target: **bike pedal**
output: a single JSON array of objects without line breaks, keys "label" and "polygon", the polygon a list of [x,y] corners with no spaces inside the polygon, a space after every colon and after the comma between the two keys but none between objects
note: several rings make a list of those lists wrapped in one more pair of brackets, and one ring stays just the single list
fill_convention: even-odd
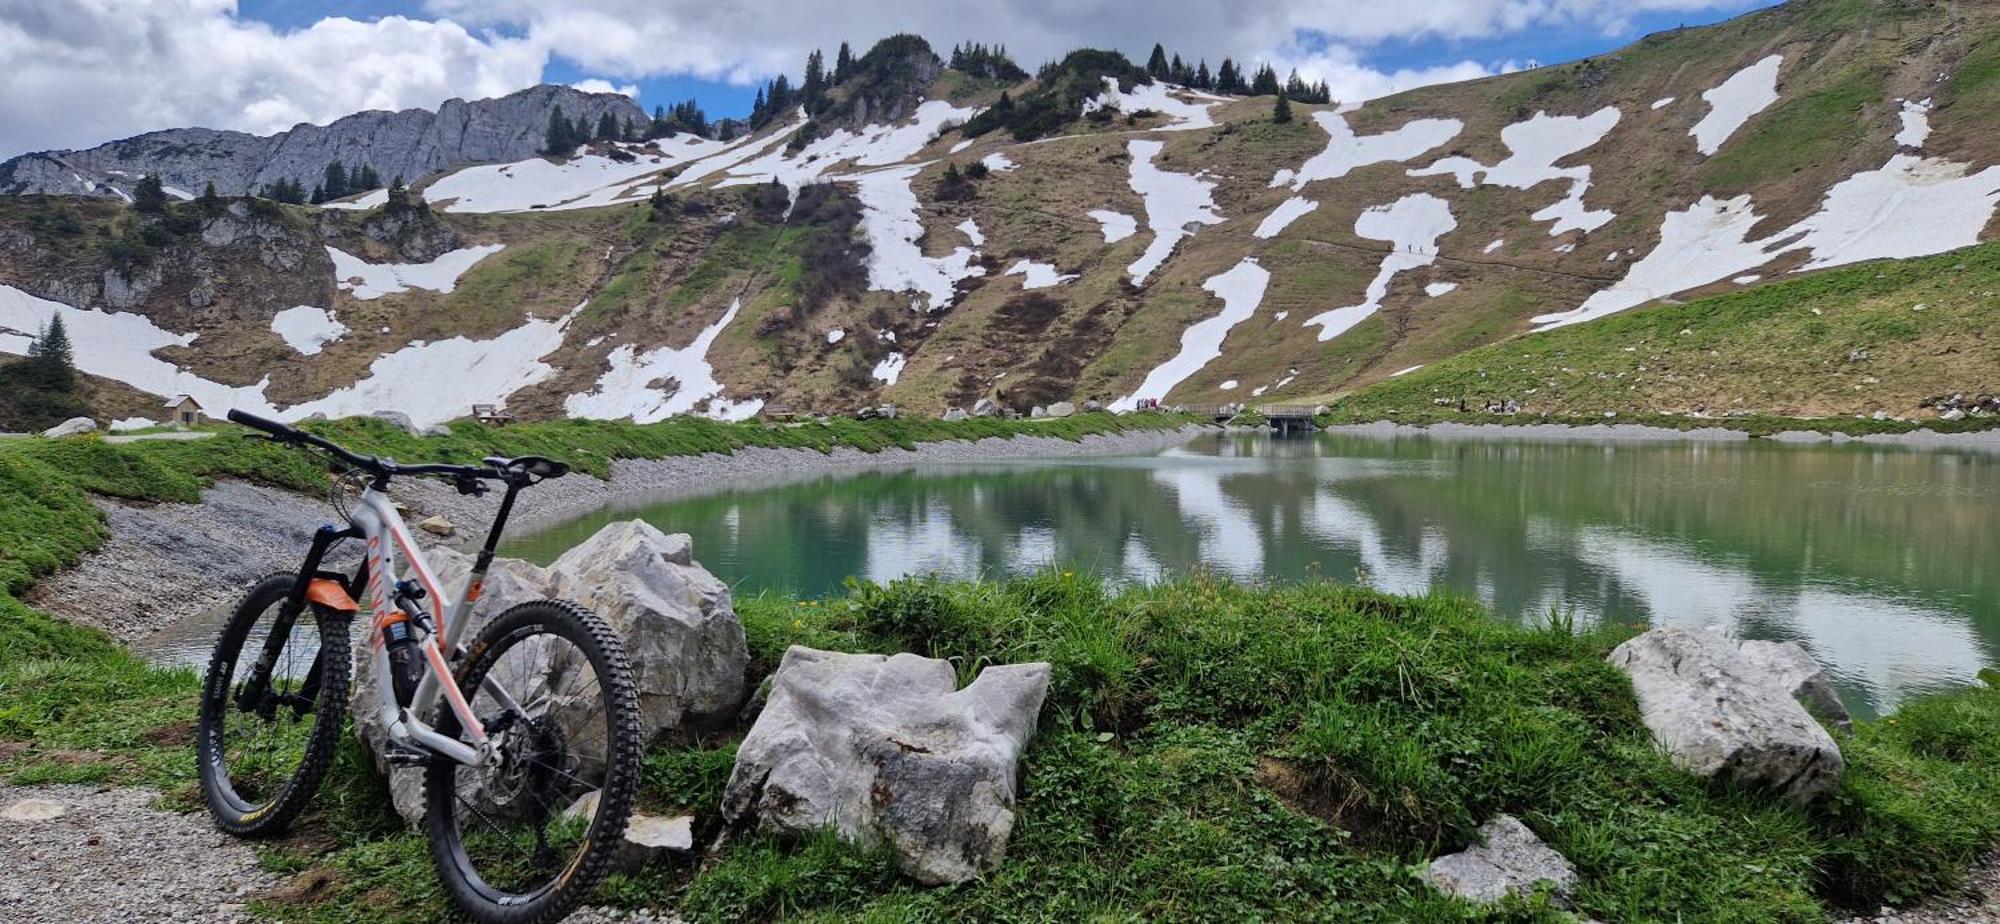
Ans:
[{"label": "bike pedal", "polygon": [[389,742],[384,746],[382,757],[389,765],[399,767],[412,767],[423,766],[429,762],[430,754],[421,748],[395,742]]}]

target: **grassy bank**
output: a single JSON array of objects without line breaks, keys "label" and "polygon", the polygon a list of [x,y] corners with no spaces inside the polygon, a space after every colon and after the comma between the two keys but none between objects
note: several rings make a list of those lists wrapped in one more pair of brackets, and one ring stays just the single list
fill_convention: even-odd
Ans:
[{"label": "grassy bank", "polygon": [[[745,833],[701,866],[665,863],[606,883],[605,902],[678,908],[689,920],[1556,920],[1539,899],[1485,912],[1437,897],[1417,874],[1424,859],[1463,847],[1478,824],[1500,811],[1519,815],[1579,867],[1578,911],[1606,921],[1821,921],[1835,908],[1910,901],[1951,887],[1966,863],[2000,839],[2000,690],[1972,689],[1909,703],[1896,716],[1838,735],[1851,769],[1840,794],[1809,812],[1688,778],[1653,751],[1625,679],[1603,662],[1618,630],[1505,624],[1460,598],[1401,598],[1328,582],[1259,589],[1196,577],[1157,587],[1117,591],[1085,576],[1056,571],[997,584],[908,580],[815,601],[772,595],[738,601],[753,656],[749,679],[764,677],[790,643],[857,651],[909,650],[955,660],[966,679],[988,664],[1040,659],[1055,665],[1039,734],[1024,763],[1019,815],[1006,865],[984,883],[932,890],[911,886],[881,857],[824,840],[790,841]],[[102,540],[88,492],[187,500],[213,475],[259,473],[276,482],[308,484],[320,476],[301,455],[224,437],[201,443],[0,442],[0,552],[8,593],[0,598],[0,780],[149,782],[185,800],[194,777],[187,737],[196,684],[188,673],[151,671],[101,637],[31,613],[12,598],[30,580]],[[422,840],[399,830],[380,785],[352,746],[295,836],[264,848],[269,866],[302,878],[256,910],[284,921],[430,921],[445,913]],[[610,455],[636,445],[710,445],[711,430],[637,433],[553,425],[459,432],[424,446],[371,424],[338,424],[342,440],[411,457],[485,452],[484,440],[560,441]],[[703,843],[720,831],[719,800],[740,728],[647,755],[646,807],[692,811]],[[890,421],[868,432],[893,443]]]},{"label": "grassy bank", "polygon": [[[1456,414],[1433,403],[1440,400],[1479,409],[1488,400],[1514,399],[1528,416],[1601,422],[1606,411],[1627,422],[1823,430],[1850,434],[1914,429],[1914,422],[1855,420],[1882,411],[1891,416],[1928,417],[1918,406],[1928,398],[1960,392],[1968,396],[1999,391],[2000,347],[1971,334],[1991,326],[2000,309],[2000,244],[1985,244],[1929,258],[1875,262],[1806,275],[1744,290],[1620,313],[1583,324],[1515,338],[1441,359],[1415,372],[1376,383],[1336,402],[1342,420],[1428,420]],[[2000,419],[1929,420],[1923,425],[1948,432],[2000,426]],[[1696,410],[1711,416],[1689,421]],[[1475,413],[1469,419],[1500,420]]]}]

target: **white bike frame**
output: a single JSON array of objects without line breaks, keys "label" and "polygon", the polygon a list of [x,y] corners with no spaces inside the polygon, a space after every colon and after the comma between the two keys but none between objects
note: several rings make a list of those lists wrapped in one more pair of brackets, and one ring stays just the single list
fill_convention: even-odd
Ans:
[{"label": "white bike frame", "polygon": [[[465,765],[489,763],[494,753],[483,726],[452,677],[446,652],[458,653],[473,607],[480,595],[484,574],[484,556],[468,576],[463,595],[455,600],[447,594],[418,547],[404,521],[386,495],[370,486],[362,494],[349,519],[366,542],[367,576],[364,605],[370,611],[371,655],[381,715],[391,740],[407,745],[413,743]],[[408,622],[427,667],[408,707],[398,704],[384,632],[396,622]],[[426,626],[423,606],[406,606],[398,600],[399,564],[406,562],[431,603],[434,624]],[[436,731],[417,716],[429,714],[441,696],[453,711],[469,744]],[[490,677],[482,686],[507,711],[521,713],[520,705]]]}]

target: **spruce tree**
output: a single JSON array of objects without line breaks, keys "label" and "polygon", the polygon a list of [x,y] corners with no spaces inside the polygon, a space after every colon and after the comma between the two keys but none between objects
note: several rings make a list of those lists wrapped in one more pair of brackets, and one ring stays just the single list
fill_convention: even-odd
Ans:
[{"label": "spruce tree", "polygon": [[1213,78],[1203,58],[1196,69],[1192,86],[1197,89],[1208,90],[1213,89]]},{"label": "spruce tree", "polygon": [[206,183],[202,194],[196,201],[197,207],[204,215],[215,216],[223,210],[223,206],[212,179]]},{"label": "spruce tree", "polygon": [[1268,63],[1260,66],[1251,83],[1250,90],[1250,95],[1264,95],[1281,93],[1282,88],[1274,69]]},{"label": "spruce tree", "polygon": [[76,372],[73,361],[72,347],[60,315],[55,313],[43,328],[39,336],[30,344],[28,361],[30,381],[44,390],[68,392],[74,389],[76,382]]},{"label": "spruce tree", "polygon": [[1291,106],[1287,95],[1280,93],[1275,98],[1272,121],[1277,124],[1284,124],[1292,121],[1292,115]]},{"label": "spruce tree", "polygon": [[1193,84],[1193,74],[1177,53],[1173,55],[1169,70],[1172,82],[1184,86]]},{"label": "spruce tree", "polygon": [[391,214],[407,211],[412,207],[407,189],[402,178],[399,174],[393,180],[386,193],[384,209]]},{"label": "spruce tree", "polygon": [[566,156],[576,148],[576,141],[573,137],[573,127],[559,106],[551,110],[545,133],[545,143],[543,153],[553,156]]},{"label": "spruce tree", "polygon": [[802,101],[809,113],[818,112],[821,106],[825,89],[825,77],[822,53],[816,49],[808,55],[801,94]]},{"label": "spruce tree", "polygon": [[837,55],[832,81],[836,85],[843,83],[852,75],[854,60],[848,43],[843,41],[840,45]]},{"label": "spruce tree", "polygon": [[148,173],[133,187],[132,202],[134,208],[141,212],[156,214],[166,211],[167,197],[159,175]]},{"label": "spruce tree", "polygon": [[380,188],[382,184],[376,171],[371,165],[363,165],[359,173],[359,179],[354,185],[356,191],[365,192]]},{"label": "spruce tree", "polygon": [[318,205],[324,203],[328,198],[324,190],[324,184],[316,184],[313,188],[308,200],[309,204]]},{"label": "spruce tree", "polygon": [[761,125],[765,120],[768,114],[768,103],[763,89],[761,86],[757,91],[753,104],[749,121],[752,127]]},{"label": "spruce tree", "polygon": [[608,110],[600,115],[597,121],[594,138],[599,141],[616,141],[620,136],[620,128],[616,116]]},{"label": "spruce tree", "polygon": [[1155,79],[1164,80],[1170,78],[1170,65],[1165,50],[1161,44],[1156,43],[1148,60],[1146,67],[1147,73]]}]

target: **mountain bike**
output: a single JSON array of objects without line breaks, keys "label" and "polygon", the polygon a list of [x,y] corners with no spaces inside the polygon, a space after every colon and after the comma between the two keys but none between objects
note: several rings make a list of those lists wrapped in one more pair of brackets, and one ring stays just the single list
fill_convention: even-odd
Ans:
[{"label": "mountain bike", "polygon": [[[301,813],[331,765],[347,710],[353,661],[350,625],[365,607],[375,701],[356,707],[378,710],[387,736],[381,754],[390,765],[423,768],[425,826],[435,864],[451,896],[468,917],[483,924],[544,924],[561,919],[597,884],[622,839],[640,778],[640,727],[635,681],[621,642],[599,617],[572,603],[547,599],[515,605],[487,621],[469,645],[462,644],[502,532],[521,489],[568,473],[567,465],[544,457],[486,458],[482,465],[406,464],[351,452],[322,437],[238,410],[227,417],[284,445],[321,451],[342,465],[359,498],[346,504],[336,482],[336,504],[347,523],[320,526],[298,571],[271,575],[251,587],[217,641],[203,684],[196,744],[201,789],[218,827],[239,837],[281,834]],[[392,477],[444,477],[465,495],[481,496],[499,481],[506,493],[458,598],[448,595],[386,493]],[[326,568],[329,551],[348,539],[364,543],[353,573]]]}]

